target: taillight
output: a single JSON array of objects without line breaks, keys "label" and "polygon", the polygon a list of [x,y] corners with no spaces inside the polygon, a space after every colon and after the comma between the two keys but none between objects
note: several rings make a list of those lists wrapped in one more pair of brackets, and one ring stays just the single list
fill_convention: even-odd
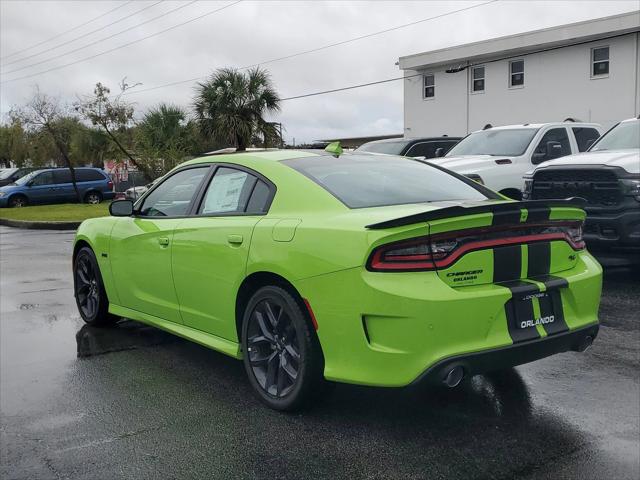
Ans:
[{"label": "taillight", "polygon": [[369,269],[375,271],[419,271],[435,269],[435,261],[445,257],[456,247],[456,241],[446,239],[430,242],[427,236],[404,241],[396,242],[379,247],[375,249],[370,258],[368,265]]},{"label": "taillight", "polygon": [[112,181],[108,181],[107,186],[109,190],[113,190],[113,187],[114,185]]},{"label": "taillight", "polygon": [[410,239],[383,245],[373,250],[366,267],[372,271],[422,271],[447,268],[468,252],[510,245],[564,240],[575,250],[585,249],[582,233],[582,222],[550,222],[546,224],[525,224],[521,225],[488,227],[455,231]]}]

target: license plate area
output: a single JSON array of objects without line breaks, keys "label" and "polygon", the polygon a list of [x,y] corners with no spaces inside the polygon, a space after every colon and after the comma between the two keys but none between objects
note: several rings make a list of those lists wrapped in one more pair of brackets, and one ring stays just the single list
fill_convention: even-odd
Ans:
[{"label": "license plate area", "polygon": [[[547,325],[555,321],[555,317],[551,292],[536,292],[524,295],[516,301],[516,323],[515,327],[520,329],[533,328],[539,325]],[[546,306],[544,314],[536,315],[532,304],[536,301],[542,306],[543,304]]]}]

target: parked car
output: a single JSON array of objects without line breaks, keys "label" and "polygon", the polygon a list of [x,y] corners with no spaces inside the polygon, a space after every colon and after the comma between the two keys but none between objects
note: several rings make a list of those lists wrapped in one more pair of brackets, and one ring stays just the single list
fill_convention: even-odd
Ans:
[{"label": "parked car", "polygon": [[622,121],[597,140],[587,152],[562,158],[545,163],[526,175],[523,198],[528,199],[543,199],[581,197],[587,200],[585,209],[587,213],[584,236],[589,248],[595,251],[610,251],[629,255],[629,259],[636,263],[640,262],[640,117]]},{"label": "parked car", "polygon": [[404,138],[379,140],[366,143],[357,148],[355,151],[361,153],[365,152],[367,153],[397,155],[411,157],[418,157],[426,159],[442,156],[450,150],[460,139],[460,137],[453,137],[443,136],[441,137],[413,138]]},{"label": "parked car", "polygon": [[13,183],[20,178],[38,169],[36,168],[28,168],[5,168],[0,171],[0,186],[8,185]]},{"label": "parked car", "polygon": [[[19,179],[15,183],[0,188],[0,207],[20,207],[33,204],[50,203],[61,203],[72,202],[76,200],[76,194],[72,184],[70,170],[66,168],[54,168],[34,171]],[[112,181],[103,170],[95,168],[75,168],[76,181],[82,200],[87,203],[96,204],[106,199],[110,199],[114,197]]]},{"label": "parked car", "polygon": [[132,200],[136,200],[142,196],[148,190],[159,180],[157,178],[151,182],[145,185],[131,187],[125,190],[125,198]]},{"label": "parked car", "polygon": [[602,269],[583,246],[580,228],[584,214],[579,201],[512,202],[469,179],[432,164],[408,158],[357,153],[342,153],[336,147],[331,153],[288,150],[212,156],[191,160],[173,170],[136,202],[121,200],[110,203],[111,216],[87,220],[78,229],[73,250],[74,290],[80,315],[90,325],[104,325],[125,317],[148,323],[243,361],[251,385],[261,400],[274,409],[291,410],[320,395],[325,380],[398,388],[418,381],[457,386],[465,376],[536,360],[562,351],[586,349],[596,336]]},{"label": "parked car", "polygon": [[442,158],[433,160],[437,164],[469,177],[510,198],[520,199],[524,174],[534,166],[553,159],[584,151],[600,136],[602,130],[600,125],[595,124],[562,122],[556,123],[513,125],[487,128],[472,133],[463,139]]}]

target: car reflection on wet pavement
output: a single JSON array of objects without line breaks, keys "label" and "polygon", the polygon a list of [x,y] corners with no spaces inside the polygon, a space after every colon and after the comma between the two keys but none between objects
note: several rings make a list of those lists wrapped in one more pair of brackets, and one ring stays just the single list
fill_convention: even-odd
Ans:
[{"label": "car reflection on wet pavement", "polygon": [[508,371],[476,377],[456,389],[432,388],[381,389],[338,384],[327,401],[308,411],[291,416],[266,409],[252,395],[241,363],[153,328],[124,319],[115,328],[94,328],[84,325],[77,314],[71,287],[70,259],[72,233],[17,230],[1,227],[0,337],[1,477],[14,479],[65,478],[119,479],[130,478],[527,478],[639,478],[639,321],[637,313],[640,282],[631,272],[620,270],[607,277],[601,312],[602,330],[592,349],[584,354],[566,353]]}]

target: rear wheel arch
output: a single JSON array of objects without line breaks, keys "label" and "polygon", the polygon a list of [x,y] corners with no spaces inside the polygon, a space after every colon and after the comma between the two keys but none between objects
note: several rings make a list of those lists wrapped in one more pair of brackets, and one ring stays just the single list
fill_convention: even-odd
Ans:
[{"label": "rear wheel arch", "polygon": [[266,271],[262,271],[252,273],[244,279],[238,290],[236,298],[235,317],[238,339],[241,343],[242,335],[242,324],[244,312],[253,294],[258,291],[261,287],[268,286],[277,286],[282,288],[293,296],[306,316],[308,321],[311,322],[309,313],[302,297],[295,287],[284,277],[275,273]]}]

